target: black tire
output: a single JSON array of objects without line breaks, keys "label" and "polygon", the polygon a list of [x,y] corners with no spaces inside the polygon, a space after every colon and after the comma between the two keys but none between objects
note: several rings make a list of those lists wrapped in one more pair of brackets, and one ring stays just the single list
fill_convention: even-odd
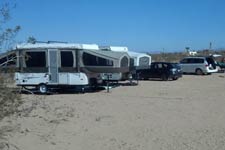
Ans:
[{"label": "black tire", "polygon": [[85,92],[85,86],[81,86],[80,89],[80,93],[84,94]]},{"label": "black tire", "polygon": [[199,69],[196,69],[195,73],[198,75],[203,75],[203,71],[202,70],[198,68]]},{"label": "black tire", "polygon": [[95,78],[90,78],[90,80],[89,81],[91,86],[97,86],[97,79]]},{"label": "black tire", "polygon": [[46,84],[40,84],[38,87],[38,91],[42,94],[46,94],[48,92],[48,88]]},{"label": "black tire", "polygon": [[171,79],[176,80],[178,79],[178,77],[174,77]]},{"label": "black tire", "polygon": [[168,76],[167,78],[166,74],[163,74],[161,77],[161,78],[163,81],[167,81],[168,80]]},{"label": "black tire", "polygon": [[139,81],[140,79],[143,80],[149,80],[149,78],[145,75],[139,75]]},{"label": "black tire", "polygon": [[149,80],[149,78],[145,77],[144,76],[143,80]]}]

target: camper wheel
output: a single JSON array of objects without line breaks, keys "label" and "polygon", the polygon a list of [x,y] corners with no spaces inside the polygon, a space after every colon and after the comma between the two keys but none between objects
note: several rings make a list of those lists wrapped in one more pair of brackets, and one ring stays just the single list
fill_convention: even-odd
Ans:
[{"label": "camper wheel", "polygon": [[46,84],[40,84],[38,87],[39,92],[42,94],[43,94],[47,93],[47,89],[48,91],[47,86]]}]

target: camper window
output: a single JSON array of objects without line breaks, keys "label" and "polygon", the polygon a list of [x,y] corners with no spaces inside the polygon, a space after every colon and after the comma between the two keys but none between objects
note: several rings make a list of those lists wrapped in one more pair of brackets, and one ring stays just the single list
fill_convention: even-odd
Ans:
[{"label": "camper window", "polygon": [[128,67],[128,58],[125,56],[124,56],[121,61],[121,67]]},{"label": "camper window", "polygon": [[184,59],[180,61],[180,63],[184,64],[188,63],[188,59]]},{"label": "camper window", "polygon": [[84,65],[89,66],[113,66],[113,62],[114,61],[110,60],[96,56],[89,54],[84,52],[83,55],[83,61]]},{"label": "camper window", "polygon": [[9,55],[8,55],[0,59],[0,66],[15,66],[16,64],[16,59],[17,61],[16,56],[16,54],[14,53]]},{"label": "camper window", "polygon": [[26,52],[25,59],[26,67],[46,67],[46,54],[43,50],[43,52]]},{"label": "camper window", "polygon": [[149,66],[149,61],[150,61],[148,57],[141,57],[139,63],[140,66]]},{"label": "camper window", "polygon": [[0,66],[6,66],[7,62],[7,57],[4,57],[0,59]]},{"label": "camper window", "polygon": [[17,58],[15,53],[11,54],[8,56],[7,66],[15,66],[16,64]]},{"label": "camper window", "polygon": [[74,61],[74,59],[72,51],[61,51],[61,67],[73,67]]}]

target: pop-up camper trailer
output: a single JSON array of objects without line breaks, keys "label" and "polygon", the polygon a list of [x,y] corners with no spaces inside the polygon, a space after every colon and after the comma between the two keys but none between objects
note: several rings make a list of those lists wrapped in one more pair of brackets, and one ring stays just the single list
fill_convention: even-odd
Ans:
[{"label": "pop-up camper trailer", "polygon": [[87,73],[91,81],[95,83],[97,80],[95,79],[100,78],[98,79],[102,80],[102,75],[114,74],[128,73],[129,71],[130,58],[127,52],[116,52],[110,51],[92,50],[85,50],[81,51],[82,60],[81,64],[82,68],[81,70],[86,73]]},{"label": "pop-up camper trailer", "polygon": [[[125,52],[120,52],[108,51],[104,51],[98,50],[100,51],[92,51],[94,50],[88,52],[95,55],[98,54],[100,57],[102,54],[102,57],[109,55],[111,60],[111,62],[108,62],[108,65],[112,65],[112,64],[117,68],[101,67],[97,67],[99,66],[89,68],[87,64],[85,65],[85,69],[88,69],[92,71],[101,73],[100,76],[101,79],[103,80],[111,80],[112,78],[115,80],[119,80],[121,79],[123,74],[125,74],[129,73],[129,69],[130,59],[129,55]],[[86,59],[88,60],[93,64],[94,61],[90,61],[92,59]],[[83,59],[84,61],[86,60],[84,59]],[[108,78],[109,76],[109,79]]]},{"label": "pop-up camper trailer", "polygon": [[[103,80],[107,80],[108,79],[113,81],[126,80],[130,78],[132,74],[135,74],[136,72],[136,70],[141,69],[148,68],[151,64],[151,56],[148,55],[144,53],[139,53],[130,51],[129,52],[127,47],[111,46],[100,46],[100,49],[103,51],[121,52],[127,52],[130,58],[129,71],[129,73],[111,73],[110,75],[106,74],[101,74]],[[109,78],[106,77],[110,76],[109,77]]]},{"label": "pop-up camper trailer", "polygon": [[[101,76],[102,80],[118,81],[123,80],[127,80],[129,78],[129,74],[130,70],[128,70],[125,74],[124,72],[110,73],[102,73]],[[113,52],[122,53],[126,52],[126,53],[128,52],[128,48],[127,47],[111,46],[101,46],[99,47],[101,51],[106,52]],[[129,69],[130,69],[131,59],[129,59]],[[130,58],[129,54],[128,57]]]},{"label": "pop-up camper trailer", "polygon": [[134,79],[138,79],[138,77],[137,70],[144,69],[146,69],[150,67],[151,63],[151,56],[144,53],[140,53],[134,52],[129,51],[128,53],[131,58],[130,71],[132,75],[133,80]]},{"label": "pop-up camper trailer", "polygon": [[91,84],[96,84],[100,78],[100,73],[115,73],[122,72],[124,73],[129,71],[129,55],[125,52],[110,52],[99,51],[98,45],[77,44],[59,43],[37,43],[35,44],[21,44],[16,46],[15,50],[16,58],[16,65],[19,70],[15,75],[16,84],[20,86],[36,86],[40,92],[45,93],[49,87],[74,86],[83,86]]},{"label": "pop-up camper trailer", "polygon": [[150,66],[151,64],[151,56],[148,55],[144,53],[141,53],[129,51],[128,54],[133,60],[133,64],[132,65],[135,69],[136,70],[145,68]]}]

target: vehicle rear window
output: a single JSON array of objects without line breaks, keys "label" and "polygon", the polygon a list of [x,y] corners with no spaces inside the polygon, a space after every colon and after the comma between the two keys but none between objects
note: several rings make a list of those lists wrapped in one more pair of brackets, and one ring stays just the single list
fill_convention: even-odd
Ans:
[{"label": "vehicle rear window", "polygon": [[180,64],[181,63],[183,64],[190,63],[204,63],[204,59],[200,58],[188,58],[181,60]]},{"label": "vehicle rear window", "polygon": [[201,63],[204,63],[204,59],[198,58],[192,58],[194,59],[190,59],[190,63],[199,63],[197,64]]},{"label": "vehicle rear window", "polygon": [[170,65],[167,64],[163,64],[163,68],[166,68]]},{"label": "vehicle rear window", "polygon": [[172,63],[171,65],[171,69],[172,67],[175,68],[181,68],[180,65],[181,64],[176,63]]},{"label": "vehicle rear window", "polygon": [[188,59],[184,59],[179,62],[183,64],[188,63]]},{"label": "vehicle rear window", "polygon": [[162,64],[161,64],[159,64],[157,65],[159,69],[164,67],[163,66]]}]

